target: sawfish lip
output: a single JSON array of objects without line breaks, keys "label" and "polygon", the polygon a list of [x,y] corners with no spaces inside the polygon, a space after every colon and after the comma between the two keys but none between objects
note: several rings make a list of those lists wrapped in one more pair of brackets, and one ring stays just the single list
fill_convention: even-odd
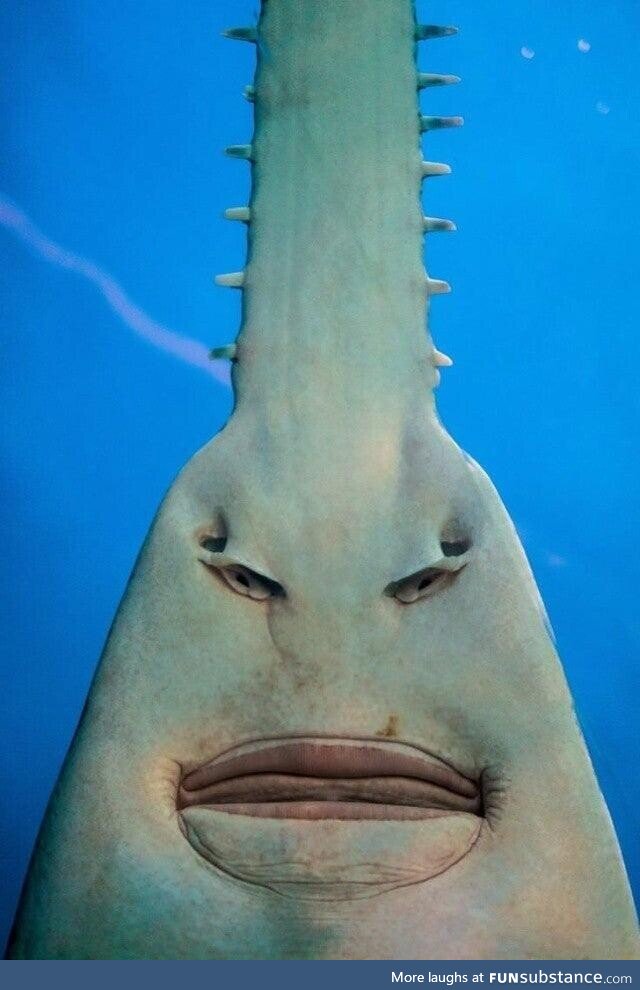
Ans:
[{"label": "sawfish lip", "polygon": [[195,807],[231,815],[262,819],[290,819],[297,822],[326,820],[343,821],[418,821],[459,814],[483,817],[482,791],[479,783],[464,775],[450,764],[408,743],[352,738],[331,739],[309,736],[256,741],[236,746],[182,775],[178,791],[177,806],[179,813]]}]

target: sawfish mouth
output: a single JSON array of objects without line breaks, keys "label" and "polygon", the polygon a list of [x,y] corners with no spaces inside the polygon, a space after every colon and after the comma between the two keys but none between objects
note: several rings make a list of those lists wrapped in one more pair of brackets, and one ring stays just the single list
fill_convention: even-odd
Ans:
[{"label": "sawfish mouth", "polygon": [[247,744],[229,750],[183,776],[178,793],[178,811],[200,806],[228,814],[270,819],[366,821],[413,821],[460,813],[482,816],[482,792],[478,784],[441,760],[407,744],[361,740],[332,740],[309,737]]},{"label": "sawfish mouth", "polygon": [[478,841],[484,821],[482,787],[449,764],[412,746],[396,742],[308,737],[254,742],[236,747],[183,774],[178,788],[177,805],[182,832],[193,850],[213,869],[213,876],[231,878],[302,901],[343,901],[370,897],[401,887],[421,883],[447,871],[468,855]]}]

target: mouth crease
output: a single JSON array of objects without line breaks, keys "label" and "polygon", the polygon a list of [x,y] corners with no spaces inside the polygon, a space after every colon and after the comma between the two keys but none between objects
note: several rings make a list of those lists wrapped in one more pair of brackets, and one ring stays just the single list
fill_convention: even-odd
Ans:
[{"label": "mouth crease", "polygon": [[421,815],[464,813],[484,817],[482,787],[443,761],[407,744],[379,743],[356,739],[329,741],[325,738],[308,738],[268,741],[247,751],[247,744],[234,748],[183,775],[177,795],[178,812],[197,806],[257,817],[308,819],[413,819]]}]

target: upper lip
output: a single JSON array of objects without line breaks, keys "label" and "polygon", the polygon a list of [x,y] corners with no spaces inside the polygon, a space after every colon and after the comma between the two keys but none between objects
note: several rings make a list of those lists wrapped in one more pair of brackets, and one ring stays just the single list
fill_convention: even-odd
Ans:
[{"label": "upper lip", "polygon": [[479,785],[438,758],[407,744],[356,739],[350,740],[307,737],[256,742],[231,749],[183,776],[178,801],[180,809],[195,805],[212,805],[223,810],[243,809],[244,813],[268,814],[268,807],[274,808],[274,817],[283,817],[282,807],[321,802],[335,804],[381,805],[391,808],[437,809],[482,814],[482,803]]}]

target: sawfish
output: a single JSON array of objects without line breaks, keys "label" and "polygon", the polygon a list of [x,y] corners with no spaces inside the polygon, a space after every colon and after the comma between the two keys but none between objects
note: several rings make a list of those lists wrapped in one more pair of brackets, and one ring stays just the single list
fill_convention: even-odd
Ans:
[{"label": "sawfish", "polygon": [[535,582],[514,527],[488,476],[454,443],[437,416],[434,392],[448,358],[437,349],[427,323],[432,297],[449,291],[448,283],[425,273],[423,238],[454,229],[452,221],[424,215],[420,189],[451,169],[422,155],[439,131],[462,120],[422,114],[419,92],[458,81],[456,76],[417,71],[416,52],[423,43],[434,67],[457,29],[417,22],[413,0],[263,0],[257,25],[230,29],[229,38],[256,46],[256,77],[244,95],[255,105],[252,142],[227,149],[252,169],[249,205],[229,208],[227,218],[248,228],[246,268],[218,277],[218,283],[242,291],[241,327],[236,341],[212,354],[231,360],[235,405],[225,428],[186,464],[160,505],[116,615],[78,727],[40,831],[9,944],[12,958],[407,959],[633,958],[638,950],[636,919],[619,847],[580,729]]}]

